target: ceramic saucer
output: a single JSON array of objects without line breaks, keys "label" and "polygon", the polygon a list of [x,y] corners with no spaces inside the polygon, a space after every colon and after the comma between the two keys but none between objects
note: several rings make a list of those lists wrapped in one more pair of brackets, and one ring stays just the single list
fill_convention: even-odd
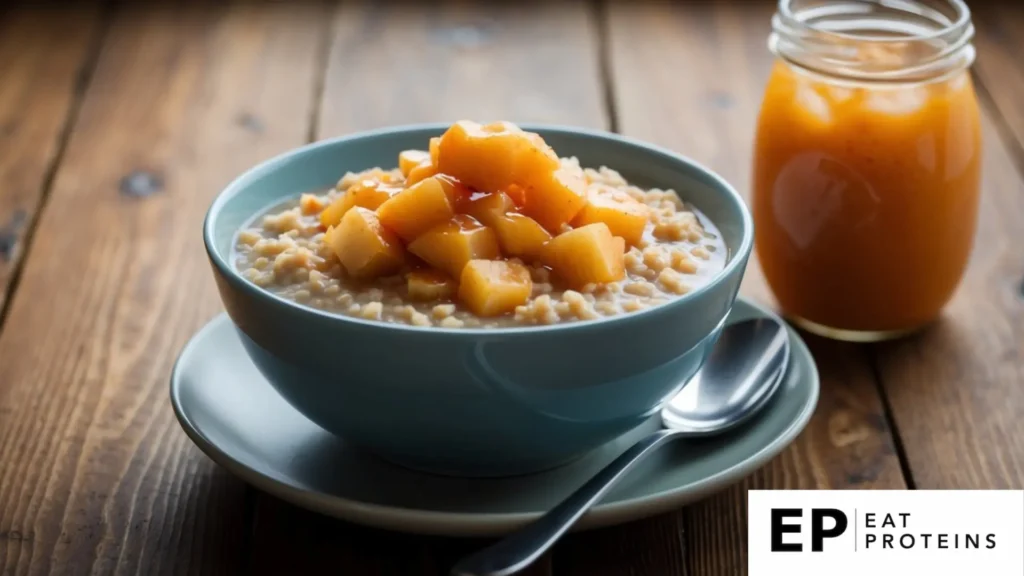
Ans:
[{"label": "ceramic saucer", "polygon": [[[296,505],[356,523],[405,532],[457,536],[485,536],[506,533],[535,518],[563,498],[633,442],[659,425],[655,419],[565,467],[533,475],[498,479],[478,479],[435,476],[404,469],[357,450],[306,419],[282,399],[249,361],[230,320],[223,313],[200,330],[182,350],[171,377],[171,400],[176,414],[187,435],[213,460],[256,487]],[[653,455],[578,523],[578,530],[625,522],[671,510],[711,494],[750,474],[785,448],[803,429],[815,409],[820,384],[813,360],[799,336],[790,328],[792,359],[778,394],[761,413],[744,426],[721,437],[675,443]],[[735,304],[728,321],[774,314],[741,298]]]}]

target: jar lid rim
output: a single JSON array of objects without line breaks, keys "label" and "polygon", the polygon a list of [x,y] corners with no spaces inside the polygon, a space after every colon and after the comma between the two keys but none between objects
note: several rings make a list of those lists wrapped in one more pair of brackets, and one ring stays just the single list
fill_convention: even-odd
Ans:
[{"label": "jar lid rim", "polygon": [[[837,0],[799,5],[805,0],[778,0],[778,10],[772,20],[773,32],[769,39],[769,49],[788,62],[818,73],[859,81],[900,82],[914,82],[939,78],[970,66],[975,58],[973,43],[974,30],[969,10],[963,0],[943,0],[943,7],[951,9],[944,12],[919,0]],[[860,31],[876,29],[880,32],[889,32],[885,37]],[[854,34],[845,30],[858,30]]]},{"label": "jar lid rim", "polygon": [[[956,11],[956,20],[941,23],[937,18],[929,18],[934,22],[941,25],[931,31],[903,36],[881,35],[874,35],[859,32],[855,33],[837,30],[828,30],[808,23],[806,13],[813,11],[813,8],[793,9],[794,0],[778,0],[778,10],[777,15],[786,21],[787,25],[823,32],[838,38],[863,42],[888,42],[936,40],[971,27],[971,12],[964,0],[942,0]],[[873,5],[907,11],[915,6],[933,12],[937,12],[912,0],[848,0],[844,2],[835,2],[835,7],[859,5]],[[820,8],[828,4],[814,7]]]}]

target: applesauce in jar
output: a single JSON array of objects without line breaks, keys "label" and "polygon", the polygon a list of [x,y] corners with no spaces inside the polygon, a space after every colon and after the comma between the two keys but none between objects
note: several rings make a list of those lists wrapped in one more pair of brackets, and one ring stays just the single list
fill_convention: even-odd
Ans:
[{"label": "applesauce in jar", "polygon": [[973,29],[967,7],[960,0],[879,2],[780,0],[769,45],[778,56],[765,91],[756,132],[752,208],[756,232],[756,250],[767,281],[785,315],[808,330],[834,338],[865,341],[895,337],[925,325],[937,317],[958,286],[972,250],[979,199],[982,142],[979,110],[968,69],[974,58]]}]

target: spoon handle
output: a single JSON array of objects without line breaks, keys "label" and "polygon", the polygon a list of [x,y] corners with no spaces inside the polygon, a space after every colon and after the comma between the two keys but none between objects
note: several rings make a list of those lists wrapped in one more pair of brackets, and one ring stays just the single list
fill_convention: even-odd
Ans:
[{"label": "spoon handle", "polygon": [[680,435],[679,431],[662,429],[639,441],[620,455],[563,501],[543,516],[495,544],[460,561],[451,571],[451,576],[507,576],[526,568],[552,546],[572,525],[636,465],[667,441]]}]

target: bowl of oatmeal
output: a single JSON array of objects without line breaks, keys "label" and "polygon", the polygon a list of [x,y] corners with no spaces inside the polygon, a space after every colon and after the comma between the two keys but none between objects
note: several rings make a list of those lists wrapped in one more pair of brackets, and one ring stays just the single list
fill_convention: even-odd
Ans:
[{"label": "bowl of oatmeal", "polygon": [[213,202],[204,225],[204,239],[222,300],[252,360],[283,397],[318,425],[394,463],[439,473],[476,476],[518,474],[550,468],[573,459],[644,422],[697,371],[714,342],[739,288],[752,243],[751,217],[736,191],[711,171],[672,152],[612,134],[571,128],[462,121],[451,124],[398,127],[318,142],[271,159],[237,178]]}]

